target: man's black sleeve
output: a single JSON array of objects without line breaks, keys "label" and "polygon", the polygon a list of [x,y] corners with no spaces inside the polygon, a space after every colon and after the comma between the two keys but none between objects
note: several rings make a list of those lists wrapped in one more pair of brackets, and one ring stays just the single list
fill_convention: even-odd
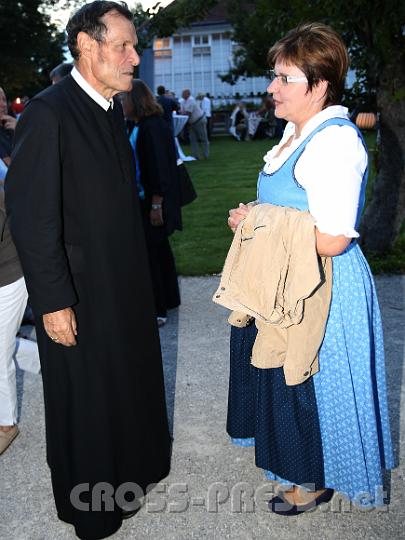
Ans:
[{"label": "man's black sleeve", "polygon": [[15,134],[15,143],[10,167],[6,179],[6,205],[12,234],[21,262],[32,306],[37,315],[56,311],[74,305],[77,300],[70,273],[63,240],[62,164],[60,145],[60,124],[56,114],[49,105],[40,99],[34,99],[29,104],[18,122]]}]

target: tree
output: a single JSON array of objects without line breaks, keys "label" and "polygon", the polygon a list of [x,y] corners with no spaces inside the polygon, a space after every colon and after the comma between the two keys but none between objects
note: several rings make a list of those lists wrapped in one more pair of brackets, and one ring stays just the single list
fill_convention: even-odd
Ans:
[{"label": "tree", "polygon": [[0,48],[2,52],[0,56],[0,85],[4,87],[10,98],[19,95],[32,95],[49,85],[49,71],[63,60],[63,54],[64,34],[57,29],[55,25],[50,22],[49,10],[61,3],[56,0],[20,0],[14,3],[7,0],[0,0]]},{"label": "tree", "polygon": [[235,78],[241,75],[261,75],[267,64],[266,58],[269,47],[287,31],[301,22],[317,20],[332,25],[343,37],[352,57],[352,66],[356,69],[363,91],[376,97],[376,105],[380,115],[379,169],[375,180],[373,195],[362,222],[361,236],[363,246],[368,250],[383,253],[391,248],[405,218],[405,3],[392,0],[309,0],[252,0],[248,2],[241,0],[228,0],[231,20],[234,26],[234,38],[241,46],[235,58],[235,66],[227,76]]},{"label": "tree", "polygon": [[136,29],[138,41],[137,48],[138,55],[142,55],[143,49],[150,47],[152,43],[153,35],[149,28],[149,25],[154,14],[154,9],[159,7],[159,3],[158,5],[147,10],[144,10],[141,3],[136,3],[132,9],[134,25]]},{"label": "tree", "polygon": [[186,27],[202,18],[213,6],[226,1],[230,20],[234,28],[234,39],[240,46],[236,51],[233,68],[222,78],[232,84],[239,76],[262,75],[267,67],[267,53],[270,46],[290,29],[302,22],[317,20],[331,25],[340,33],[348,46],[358,81],[355,88],[345,98],[360,99],[380,112],[379,167],[374,184],[373,196],[366,210],[361,229],[361,242],[366,249],[382,253],[391,248],[405,218],[405,3],[393,0],[294,0],[185,0],[177,0],[165,8],[161,8],[158,2],[151,12],[158,11],[145,25],[150,40],[153,36],[163,37],[171,35],[180,27]]},{"label": "tree", "polygon": [[218,0],[176,0],[163,9],[159,2],[150,10],[150,13],[156,12],[148,25],[149,33],[154,36],[164,37],[172,35],[179,27],[187,27],[201,19],[207,14],[212,7],[218,4]]}]

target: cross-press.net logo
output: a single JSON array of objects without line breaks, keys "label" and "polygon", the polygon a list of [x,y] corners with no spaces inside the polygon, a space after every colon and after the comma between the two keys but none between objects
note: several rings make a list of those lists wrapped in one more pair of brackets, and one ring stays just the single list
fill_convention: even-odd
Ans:
[{"label": "cross-press.net logo", "polygon": [[[204,493],[195,493],[195,486],[191,487],[186,483],[166,483],[152,484],[144,490],[138,484],[131,482],[124,483],[115,488],[109,482],[99,482],[90,488],[90,483],[81,483],[73,488],[70,495],[70,500],[73,507],[80,511],[114,511],[117,507],[127,511],[134,511],[145,505],[146,513],[179,513],[186,512],[195,507],[204,507],[208,513],[218,513],[223,511],[237,513],[270,512],[268,502],[279,490],[288,491],[292,486],[279,486],[275,489],[274,484],[268,482],[258,486],[253,486],[246,482],[240,482],[231,486],[223,482],[216,482],[209,485]],[[318,507],[314,506],[309,511],[319,508],[321,512],[351,513],[355,507],[363,511],[372,511],[387,512],[389,508],[386,502],[386,493],[381,486],[377,486],[374,495],[364,492],[359,493],[351,500],[338,492],[329,503],[323,504]],[[280,510],[288,510],[291,506],[287,501],[281,504]],[[304,487],[309,492],[314,491],[315,486],[307,483]]]}]

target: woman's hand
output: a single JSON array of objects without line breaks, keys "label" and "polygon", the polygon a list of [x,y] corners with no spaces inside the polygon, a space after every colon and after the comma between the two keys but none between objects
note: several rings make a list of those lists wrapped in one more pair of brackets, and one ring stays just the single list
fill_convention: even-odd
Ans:
[{"label": "woman's hand", "polygon": [[163,197],[157,194],[153,194],[151,199],[151,203],[150,218],[151,225],[156,227],[164,225],[163,214]]},{"label": "woman's hand", "polygon": [[321,256],[335,256],[339,255],[344,252],[351,242],[353,238],[349,238],[343,235],[333,236],[326,233],[322,233],[315,227],[316,237],[316,245],[317,253]]},{"label": "woman's hand", "polygon": [[150,212],[150,221],[152,226],[161,226],[164,224],[163,217],[162,208],[158,208],[154,209],[152,208]]},{"label": "woman's hand", "polygon": [[241,221],[244,220],[247,215],[253,206],[249,204],[247,205],[243,203],[239,203],[239,207],[234,209],[229,210],[228,227],[234,232]]}]

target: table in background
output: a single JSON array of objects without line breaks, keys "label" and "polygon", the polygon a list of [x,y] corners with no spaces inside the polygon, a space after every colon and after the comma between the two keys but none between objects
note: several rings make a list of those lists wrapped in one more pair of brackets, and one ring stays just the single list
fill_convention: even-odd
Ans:
[{"label": "table in background", "polygon": [[186,161],[192,161],[196,159],[191,156],[186,156],[183,151],[178,140],[178,136],[183,129],[186,124],[188,120],[188,115],[181,115],[173,114],[173,126],[176,146],[177,148],[178,154],[181,160]]}]

